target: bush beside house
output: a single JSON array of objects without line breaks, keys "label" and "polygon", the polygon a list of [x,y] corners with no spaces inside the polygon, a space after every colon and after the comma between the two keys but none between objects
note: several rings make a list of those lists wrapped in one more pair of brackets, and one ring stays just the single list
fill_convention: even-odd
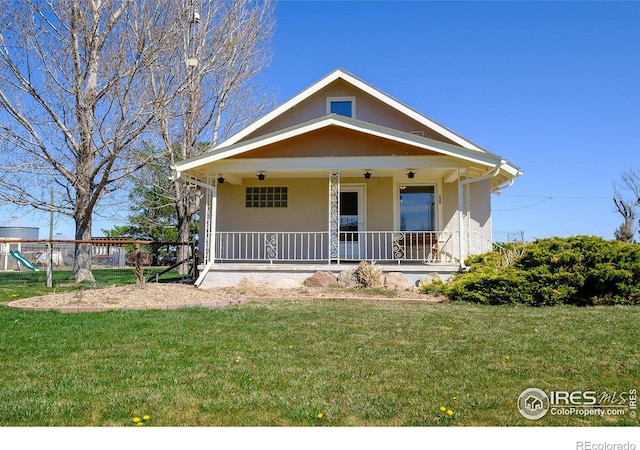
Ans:
[{"label": "bush beside house", "polygon": [[577,237],[539,239],[530,243],[510,244],[502,251],[473,256],[466,261],[469,270],[460,273],[448,284],[437,282],[423,286],[423,291],[444,293],[453,300],[474,302],[486,304],[524,304],[534,306],[546,306],[563,304],[580,306],[597,305],[621,305],[640,304],[640,245],[608,240],[590,236],[575,236]]}]

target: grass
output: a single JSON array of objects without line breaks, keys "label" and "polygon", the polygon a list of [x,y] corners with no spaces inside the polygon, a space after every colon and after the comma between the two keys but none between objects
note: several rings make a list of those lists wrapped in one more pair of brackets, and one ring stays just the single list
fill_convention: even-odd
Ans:
[{"label": "grass", "polygon": [[640,362],[637,347],[640,334],[640,311],[637,307],[551,308],[500,307],[465,304],[391,304],[335,301],[254,303],[223,309],[187,309],[172,311],[131,311],[67,315],[54,312],[25,312],[0,306],[0,426],[136,426],[132,418],[150,416],[144,423],[157,426],[525,426],[573,426],[638,425],[637,419],[614,417],[547,416],[535,422],[523,418],[516,409],[516,399],[524,389],[622,391],[640,387]]},{"label": "grass", "polygon": [[[47,274],[45,270],[34,272],[0,272],[0,302],[6,302],[20,299],[49,294],[55,292],[64,292],[86,288],[91,285],[84,283],[77,285],[74,281],[74,276],[72,270],[57,270],[52,273],[53,288],[47,288]],[[119,269],[92,269],[97,286],[117,286],[137,283],[133,268],[123,268]],[[168,282],[180,280],[182,276],[173,270],[161,276],[159,282]],[[164,267],[145,268],[144,276],[148,278],[153,274],[163,271]]]}]

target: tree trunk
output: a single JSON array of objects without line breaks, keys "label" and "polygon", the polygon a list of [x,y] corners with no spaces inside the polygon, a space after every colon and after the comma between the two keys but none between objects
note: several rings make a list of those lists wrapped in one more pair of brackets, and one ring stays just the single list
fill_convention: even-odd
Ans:
[{"label": "tree trunk", "polygon": [[[190,239],[190,230],[191,222],[198,208],[190,200],[190,187],[174,181],[175,189],[175,198],[177,218],[178,241],[187,244]],[[177,250],[177,261],[182,261],[187,259],[189,255],[189,245],[180,245]],[[185,262],[177,267],[178,273],[183,275],[188,273],[188,263]]]},{"label": "tree trunk", "polygon": [[[92,244],[86,243],[76,243],[74,255],[74,267],[73,269],[76,283],[87,281],[95,284],[95,280],[91,271]],[[80,211],[75,218],[76,225],[75,238],[77,240],[85,241],[91,239],[91,215],[85,211]]]}]

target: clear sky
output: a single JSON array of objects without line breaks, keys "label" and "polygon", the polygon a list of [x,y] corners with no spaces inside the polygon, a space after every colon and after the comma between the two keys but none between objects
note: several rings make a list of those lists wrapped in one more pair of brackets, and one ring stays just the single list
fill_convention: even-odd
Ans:
[{"label": "clear sky", "polygon": [[[640,166],[640,2],[607,2],[405,1],[279,1],[276,10],[277,22],[271,65],[263,72],[263,82],[277,93],[279,104],[289,99],[339,66],[420,112],[520,167],[524,173],[513,186],[493,198],[494,237],[498,242],[524,234],[524,238],[589,234],[611,238],[621,220],[612,203],[613,184],[624,170]],[[72,236],[73,225],[59,220],[56,230]],[[93,235],[100,235],[100,228],[111,228],[112,223],[96,221]],[[48,234],[47,215],[38,223],[43,239]]]},{"label": "clear sky", "polygon": [[276,87],[281,103],[337,68],[341,67],[420,112],[520,167],[524,173],[513,186],[493,198],[494,238],[502,241],[524,232],[524,238],[589,234],[612,238],[614,230],[622,222],[612,203],[613,183],[625,169],[640,167],[640,2],[546,2],[318,1],[280,1],[277,7],[277,26],[272,63],[265,73],[266,84]]}]

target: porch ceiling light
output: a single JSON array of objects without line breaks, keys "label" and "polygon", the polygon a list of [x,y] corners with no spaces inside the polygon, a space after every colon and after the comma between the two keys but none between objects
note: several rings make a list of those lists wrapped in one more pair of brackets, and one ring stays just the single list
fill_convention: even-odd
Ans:
[{"label": "porch ceiling light", "polygon": [[410,170],[407,174],[407,176],[409,179],[413,179],[415,175],[415,173],[414,172]]},{"label": "porch ceiling light", "polygon": [[258,180],[260,181],[264,181],[266,176],[265,175],[263,172],[260,172],[257,176]]},{"label": "porch ceiling light", "polygon": [[225,180],[222,176],[218,177],[217,180],[218,184],[223,184]]},{"label": "porch ceiling light", "polygon": [[364,178],[366,179],[370,179],[372,174],[368,171],[364,173]]}]

